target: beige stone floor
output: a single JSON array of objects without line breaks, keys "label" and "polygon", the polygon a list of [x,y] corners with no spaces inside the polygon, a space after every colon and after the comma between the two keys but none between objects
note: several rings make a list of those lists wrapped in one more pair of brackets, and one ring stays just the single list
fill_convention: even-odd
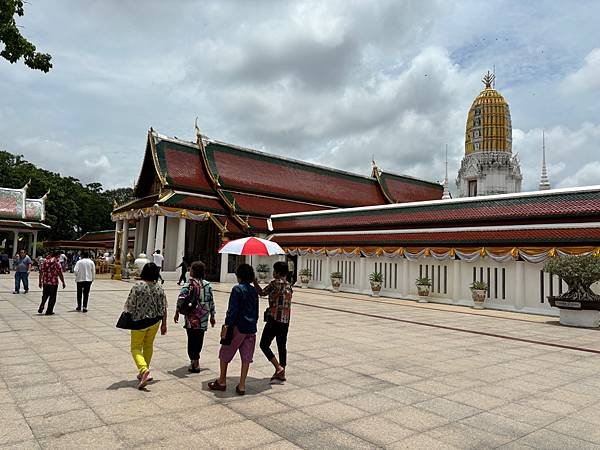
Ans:
[{"label": "beige stone floor", "polygon": [[[477,313],[467,308],[427,304],[297,289],[289,338],[288,382],[284,385],[268,385],[272,369],[258,349],[251,369],[246,397],[238,397],[233,391],[239,369],[238,359],[231,366],[226,394],[209,392],[205,384],[217,375],[218,328],[208,331],[201,359],[201,374],[188,375],[184,329],[171,323],[167,337],[158,335],[152,364],[155,380],[144,393],[135,389],[135,368],[129,353],[129,334],[114,327],[131,284],[101,279],[93,284],[88,314],[75,313],[74,282],[69,276],[67,289],[60,292],[55,317],[38,316],[36,312],[40,294],[36,287],[29,294],[12,295],[13,275],[0,277],[0,448],[8,448],[252,448],[271,449],[398,448],[446,449],[458,448],[553,449],[600,448],[600,353],[599,331],[559,327],[554,318],[490,312]],[[215,285],[218,319],[223,319],[229,285]],[[171,280],[164,285],[173,304],[178,288]]]}]

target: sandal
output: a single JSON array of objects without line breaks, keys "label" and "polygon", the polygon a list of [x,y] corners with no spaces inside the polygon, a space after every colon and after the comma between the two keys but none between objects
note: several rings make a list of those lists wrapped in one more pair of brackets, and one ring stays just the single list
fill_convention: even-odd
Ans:
[{"label": "sandal", "polygon": [[286,381],[285,374],[285,368],[283,368],[280,370],[275,372],[271,378],[270,380],[271,384],[273,381],[279,381],[284,382]]},{"label": "sandal", "polygon": [[225,391],[226,389],[226,385],[221,385],[218,381],[218,379],[215,379],[217,380],[208,383],[208,388],[211,390],[221,391]]},{"label": "sandal", "polygon": [[237,385],[235,391],[236,389],[236,393],[241,396],[245,395],[245,390],[241,390],[239,389],[239,385]]},{"label": "sandal", "polygon": [[193,373],[200,373],[200,369],[199,367],[195,367],[192,366],[188,367],[188,372]]}]

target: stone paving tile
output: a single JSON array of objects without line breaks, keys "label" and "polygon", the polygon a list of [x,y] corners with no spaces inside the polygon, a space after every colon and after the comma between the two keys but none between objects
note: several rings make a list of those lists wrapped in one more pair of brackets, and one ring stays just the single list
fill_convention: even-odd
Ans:
[{"label": "stone paving tile", "polygon": [[385,413],[381,414],[381,416],[398,424],[410,429],[422,432],[428,430],[447,424],[450,420],[436,414],[411,406],[405,406],[400,408],[391,410]]},{"label": "stone paving tile", "polygon": [[90,450],[122,449],[129,448],[117,436],[110,428],[106,426],[99,427],[72,433],[40,439],[40,444],[44,449],[53,450],[83,450],[81,449]]},{"label": "stone paving tile", "polygon": [[456,402],[442,398],[436,398],[413,405],[417,408],[431,412],[451,420],[459,420],[476,414],[481,412],[479,409]]},{"label": "stone paving tile", "polygon": [[298,445],[307,449],[314,449],[319,448],[335,450],[349,450],[353,449],[360,450],[376,449],[378,447],[351,434],[334,428],[323,430],[300,436],[293,441]]},{"label": "stone paving tile", "polygon": [[1,420],[2,425],[0,428],[0,446],[4,447],[5,445],[25,441],[33,440],[34,436],[28,423],[22,418],[20,419],[7,420],[3,419]]},{"label": "stone paving tile", "polygon": [[362,417],[367,415],[367,413],[361,410],[337,401],[332,401],[323,403],[302,408],[301,411],[323,421],[335,424],[345,422]]},{"label": "stone paving tile", "polygon": [[441,427],[428,431],[426,435],[461,449],[474,449],[493,448],[498,447],[511,441],[511,437],[502,436],[458,423],[452,423]]},{"label": "stone paving tile", "polygon": [[592,442],[596,444],[600,444],[600,430],[597,425],[581,420],[575,417],[571,417],[562,419],[547,426],[546,428],[557,432],[566,435]]},{"label": "stone paving tile", "polygon": [[465,425],[502,436],[506,436],[512,439],[517,439],[536,430],[534,426],[495,414],[487,412],[483,412],[483,413],[463,419],[459,422]]},{"label": "stone paving tile", "polygon": [[531,407],[515,403],[510,403],[510,404],[499,407],[492,410],[490,412],[518,421],[538,427],[543,427],[559,419],[561,417],[554,413],[536,409]]},{"label": "stone paving tile", "polygon": [[385,446],[386,449],[393,450],[414,450],[418,449],[437,450],[458,450],[458,448],[423,434],[413,435],[403,440]]},{"label": "stone paving tile", "polygon": [[221,425],[217,427],[199,432],[198,434],[214,444],[212,448],[228,449],[235,448],[246,448],[260,446],[280,440],[278,435],[259,425],[251,421],[245,421],[241,422]]},{"label": "stone paving tile", "polygon": [[90,408],[75,410],[60,413],[41,416],[31,416],[27,420],[35,436],[39,438],[55,435],[61,435],[80,430],[98,427],[104,425],[98,417]]},{"label": "stone paving tile", "polygon": [[599,450],[600,446],[591,442],[564,435],[547,429],[540,429],[514,442],[516,443],[528,445],[534,448],[549,450],[589,450]]},{"label": "stone paving tile", "polygon": [[394,422],[386,419],[383,416],[377,415],[359,419],[340,425],[340,428],[371,443],[381,446],[395,442],[414,434],[414,431],[403,427]]},{"label": "stone paving tile", "polygon": [[73,410],[83,409],[87,406],[77,395],[66,395],[65,396],[41,398],[27,401],[20,403],[19,406],[22,411],[24,416],[28,418],[36,416],[48,416]]}]

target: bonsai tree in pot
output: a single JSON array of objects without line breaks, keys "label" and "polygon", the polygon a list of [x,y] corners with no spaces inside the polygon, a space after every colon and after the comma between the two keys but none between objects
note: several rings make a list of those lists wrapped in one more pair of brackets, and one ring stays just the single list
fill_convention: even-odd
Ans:
[{"label": "bonsai tree in pot", "polygon": [[312,273],[311,269],[307,268],[306,268],[299,270],[299,274],[302,288],[307,288],[310,281],[312,277]]},{"label": "bonsai tree in pot", "polygon": [[369,278],[372,292],[373,297],[379,297],[383,281],[383,276],[381,272],[380,272],[375,271],[370,274]]},{"label": "bonsai tree in pot", "polygon": [[419,296],[420,296],[418,301],[422,303],[427,303],[427,296],[429,296],[430,289],[432,284],[430,278],[426,277],[417,277],[415,284],[416,284]]},{"label": "bonsai tree in pot", "polygon": [[269,265],[265,264],[258,264],[256,270],[258,274],[258,277],[260,281],[266,281],[268,277],[270,269]]},{"label": "bonsai tree in pot", "polygon": [[472,297],[474,302],[474,309],[484,309],[484,302],[487,295],[487,289],[488,287],[486,282],[482,281],[475,281],[471,284],[470,289],[472,293]]},{"label": "bonsai tree in pot", "polygon": [[342,273],[337,271],[331,273],[330,276],[332,287],[333,292],[339,292],[342,280]]},{"label": "bonsai tree in pot", "polygon": [[576,256],[556,257],[547,261],[544,266],[544,270],[563,279],[568,286],[568,290],[561,295],[547,297],[552,306],[560,308],[560,324],[585,327],[598,327],[600,322],[600,296],[591,290],[591,284],[600,281],[600,258],[590,255]]}]

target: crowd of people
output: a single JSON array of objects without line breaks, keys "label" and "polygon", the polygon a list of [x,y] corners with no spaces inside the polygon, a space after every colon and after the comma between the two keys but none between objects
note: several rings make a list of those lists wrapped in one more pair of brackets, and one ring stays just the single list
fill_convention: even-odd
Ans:
[{"label": "crowd of people", "polygon": [[[19,294],[22,286],[24,294],[28,294],[29,290],[30,275],[35,267],[38,272],[38,285],[42,292],[41,302],[37,313],[42,314],[53,315],[57,297],[59,282],[64,290],[66,285],[63,273],[68,270],[74,273],[77,291],[77,305],[76,310],[86,312],[88,304],[91,285],[95,278],[96,270],[95,264],[88,252],[77,253],[72,259],[68,259],[64,253],[52,250],[44,257],[33,259],[27,254],[26,250],[21,249],[13,259],[15,286],[13,294]],[[72,262],[72,267],[68,266]]]},{"label": "crowd of people", "polygon": [[[223,325],[220,332],[219,377],[208,384],[209,390],[224,391],[228,388],[226,380],[228,365],[238,352],[241,359],[241,374],[235,390],[238,395],[244,395],[246,390],[246,380],[254,355],[259,314],[259,296],[268,297],[268,304],[263,315],[265,323],[259,346],[267,359],[272,363],[275,370],[270,382],[284,382],[286,378],[285,368],[287,363],[287,340],[293,291],[288,279],[288,265],[284,262],[276,262],[273,268],[273,280],[262,289],[256,280],[253,267],[245,263],[237,267],[236,274],[238,282],[231,291]],[[129,318],[125,327],[131,330],[130,350],[137,369],[138,389],[144,389],[152,380],[150,366],[154,350],[153,343],[159,329],[162,335],[167,334],[168,306],[166,295],[159,281],[160,271],[156,263],[150,262],[143,267],[140,275],[141,281],[132,286],[124,307],[124,312]],[[204,279],[205,265],[198,260],[189,266],[189,274],[178,295],[173,318],[174,323],[179,323],[182,316],[187,335],[187,351],[190,362],[189,373],[200,372],[200,357],[208,325],[216,326],[216,312],[212,289],[209,282]],[[270,347],[276,339],[279,360],[274,354]]]}]

